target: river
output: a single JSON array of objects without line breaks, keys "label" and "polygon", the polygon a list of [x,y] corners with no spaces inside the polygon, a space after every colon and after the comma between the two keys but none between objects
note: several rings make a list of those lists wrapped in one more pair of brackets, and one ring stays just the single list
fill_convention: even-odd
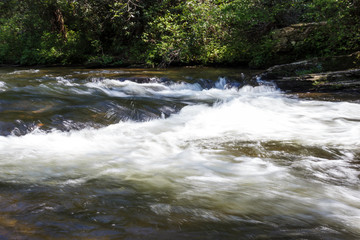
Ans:
[{"label": "river", "polygon": [[53,68],[30,69],[0,68],[0,239],[360,239],[360,99],[322,98],[283,93],[271,84],[249,84],[248,77],[254,73],[242,69],[187,68],[161,70],[145,69],[109,69]]}]

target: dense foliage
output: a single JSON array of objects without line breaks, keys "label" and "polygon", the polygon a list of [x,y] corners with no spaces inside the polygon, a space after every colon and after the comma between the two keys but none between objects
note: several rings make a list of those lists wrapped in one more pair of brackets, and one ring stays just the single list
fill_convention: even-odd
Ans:
[{"label": "dense foliage", "polygon": [[[266,66],[281,61],[346,53],[360,50],[360,0],[182,0],[61,0],[1,0],[0,5],[0,64],[21,64],[25,65],[44,64],[100,63],[106,65],[115,65],[145,63],[151,66],[166,66],[170,64],[247,64],[254,66]],[[299,23],[313,23],[326,22],[310,32],[301,41],[293,43],[293,48],[285,53],[276,50],[280,40],[275,37],[277,30]]]}]

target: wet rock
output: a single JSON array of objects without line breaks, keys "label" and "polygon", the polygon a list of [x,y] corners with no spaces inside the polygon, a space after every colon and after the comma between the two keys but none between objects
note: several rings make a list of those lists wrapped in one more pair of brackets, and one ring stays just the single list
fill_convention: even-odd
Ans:
[{"label": "wet rock", "polygon": [[309,60],[280,65],[276,65],[268,69],[259,75],[260,79],[262,80],[274,82],[281,90],[291,92],[333,92],[335,91],[352,92],[360,94],[360,52],[356,52],[348,55],[337,56],[322,58],[316,58]]},{"label": "wet rock", "polygon": [[284,77],[272,80],[281,90],[291,92],[336,92],[340,91],[345,92],[351,92],[360,94],[360,69],[355,69],[351,70],[329,72],[324,72],[320,73],[308,74],[300,76],[296,76]]},{"label": "wet rock", "polygon": [[324,72],[333,71],[343,71],[343,70],[360,68],[360,51],[347,55],[335,56],[320,58],[315,58],[308,60],[295,62],[287,64],[276,65],[269,68],[260,74],[260,77],[264,80],[276,79],[286,77],[295,76],[299,76],[308,74]]},{"label": "wet rock", "polygon": [[302,61],[286,64],[276,65],[274,66],[269,68],[262,73],[260,75],[261,79],[264,80],[272,80],[279,79],[285,77],[296,76],[299,71],[312,71],[310,70],[317,68],[319,65],[319,61],[308,60],[306,61]]}]

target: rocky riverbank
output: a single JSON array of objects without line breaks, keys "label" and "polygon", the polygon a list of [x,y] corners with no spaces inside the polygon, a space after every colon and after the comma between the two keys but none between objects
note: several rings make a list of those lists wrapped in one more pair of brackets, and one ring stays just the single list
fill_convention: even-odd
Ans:
[{"label": "rocky riverbank", "polygon": [[352,54],[340,56],[324,58],[316,58],[309,60],[280,65],[276,65],[264,71],[259,76],[262,80],[274,82],[282,91],[295,93],[318,92],[339,92],[360,94],[360,51]]}]

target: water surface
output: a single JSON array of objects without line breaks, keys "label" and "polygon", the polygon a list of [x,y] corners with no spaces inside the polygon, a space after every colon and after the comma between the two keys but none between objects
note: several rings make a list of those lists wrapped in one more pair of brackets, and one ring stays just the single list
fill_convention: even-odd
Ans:
[{"label": "water surface", "polygon": [[213,69],[209,68],[156,70],[146,69],[88,69],[76,68],[18,69],[2,68],[0,75],[0,238],[9,239],[264,239],[356,239],[360,237],[360,147],[360,102],[356,99],[322,98],[284,94],[271,84],[256,84],[249,81],[250,72],[242,69]]}]

